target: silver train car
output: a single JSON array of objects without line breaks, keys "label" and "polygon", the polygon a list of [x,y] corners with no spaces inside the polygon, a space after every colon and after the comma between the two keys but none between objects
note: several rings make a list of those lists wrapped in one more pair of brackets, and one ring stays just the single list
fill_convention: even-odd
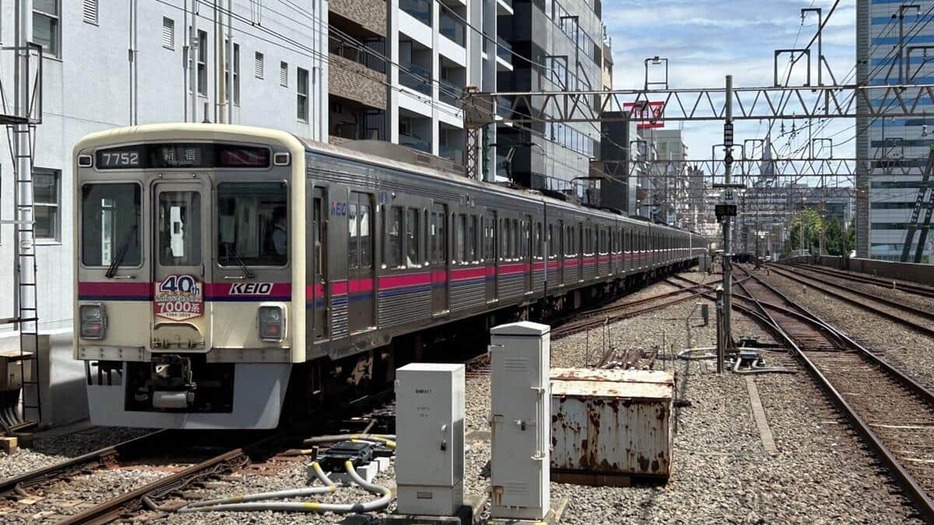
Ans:
[{"label": "silver train car", "polygon": [[494,323],[560,312],[617,292],[656,273],[687,267],[706,251],[705,240],[696,234],[493,184],[309,141],[276,130],[213,124],[161,124],[117,129],[90,135],[75,145],[75,358],[85,363],[90,415],[93,424],[151,428],[267,429],[278,425],[288,397],[301,412],[340,392],[355,391],[390,378],[398,365],[421,358],[423,349],[449,338],[483,338]]}]

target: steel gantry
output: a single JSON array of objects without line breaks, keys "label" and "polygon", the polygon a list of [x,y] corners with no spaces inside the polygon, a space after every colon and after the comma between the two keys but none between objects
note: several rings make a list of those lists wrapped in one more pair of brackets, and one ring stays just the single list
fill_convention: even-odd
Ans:
[{"label": "steel gantry", "polygon": [[[630,104],[636,107],[652,104],[662,108],[646,120],[653,121],[699,121],[724,120],[726,115],[726,87],[711,88],[647,90],[507,92],[495,93],[467,90],[464,95],[465,127],[469,129],[481,128],[496,122],[520,124],[551,122],[572,123],[576,122],[611,121],[601,115],[610,112],[618,112]],[[934,85],[922,84],[898,85],[854,85],[808,86],[741,87],[730,89],[733,99],[733,120],[859,118],[934,116]],[[629,117],[615,117],[614,120],[629,120]]]},{"label": "steel gantry", "polygon": [[[470,87],[464,93],[465,175],[475,179],[480,177],[482,133],[486,127],[496,124],[528,126],[545,123],[588,123],[618,121],[655,122],[724,121],[723,161],[710,160],[709,174],[723,173],[723,182],[712,186],[724,189],[724,200],[732,205],[733,190],[745,187],[744,182],[735,183],[730,179],[735,166],[741,176],[763,168],[753,168],[753,163],[761,163],[764,159],[733,159],[733,121],[766,120],[859,118],[872,119],[898,117],[934,117],[934,84],[868,85],[864,84],[781,86],[776,75],[775,85],[767,87],[733,87],[731,76],[727,75],[725,85],[719,88],[666,89],[650,89],[647,82],[644,89],[599,91],[483,92]],[[788,168],[798,177],[812,175],[822,177],[845,170],[849,175],[872,170],[880,160],[817,158],[812,157],[800,159],[768,159],[770,176],[781,176]],[[724,248],[724,330],[729,335],[730,289],[729,263],[731,234],[729,216],[723,222]],[[856,180],[858,199],[868,200],[868,183]]]}]

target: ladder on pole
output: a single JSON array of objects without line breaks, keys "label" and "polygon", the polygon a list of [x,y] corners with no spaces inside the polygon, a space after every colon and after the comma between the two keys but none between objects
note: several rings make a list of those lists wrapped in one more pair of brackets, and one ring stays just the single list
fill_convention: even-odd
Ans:
[{"label": "ladder on pole", "polygon": [[[902,262],[908,262],[911,254],[911,249],[915,234],[918,229],[922,230],[921,237],[914,262],[920,262],[920,254],[922,253],[927,231],[927,225],[930,225],[932,211],[930,207],[934,206],[934,188],[931,188],[932,176],[934,172],[934,145],[931,145],[927,162],[923,173],[914,207],[908,221],[908,226],[900,260]],[[924,223],[919,229],[919,220],[922,208],[925,204],[925,196],[929,188],[932,189],[932,196],[927,203],[927,210]]]},{"label": "ladder on pole", "polygon": [[17,123],[6,126],[11,139],[13,158],[15,189],[17,196],[15,210],[17,292],[16,297],[17,317],[19,333],[19,363],[22,388],[19,413],[14,421],[15,429],[22,429],[37,425],[41,419],[41,393],[39,377],[40,349],[37,302],[38,298],[33,189],[33,178],[36,124]]}]

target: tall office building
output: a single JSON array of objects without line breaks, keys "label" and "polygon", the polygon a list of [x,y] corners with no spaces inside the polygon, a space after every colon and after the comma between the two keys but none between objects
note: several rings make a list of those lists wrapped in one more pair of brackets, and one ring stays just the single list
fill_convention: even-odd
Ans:
[{"label": "tall office building", "polygon": [[[934,235],[924,223],[926,206],[934,206],[934,198],[922,184],[922,174],[934,137],[928,130],[934,123],[920,118],[878,118],[874,119],[857,119],[857,157],[868,160],[857,167],[857,256],[899,261],[906,254],[911,261],[921,248],[922,261],[931,262],[931,244]],[[889,0],[857,0],[857,83],[874,85],[905,85],[934,82],[934,63],[929,57],[933,48],[930,43],[934,38],[934,1],[905,2]],[[858,109],[865,114],[867,109],[860,99]],[[912,97],[910,86],[904,96]]]},{"label": "tall office building", "polygon": [[[604,50],[601,0],[512,0],[513,16],[500,16],[498,32],[501,41],[512,53],[512,71],[498,71],[497,88],[500,92],[581,91],[598,90],[603,86]],[[534,122],[529,125],[500,125],[497,130],[497,166],[503,166],[502,160],[512,148],[513,155],[509,173],[502,173],[524,187],[576,193],[582,198],[586,184],[580,178],[599,176],[598,170],[591,170],[591,163],[599,152],[600,130],[597,122],[575,124]],[[497,110],[507,115],[514,110],[522,115],[529,108],[505,107]]]}]

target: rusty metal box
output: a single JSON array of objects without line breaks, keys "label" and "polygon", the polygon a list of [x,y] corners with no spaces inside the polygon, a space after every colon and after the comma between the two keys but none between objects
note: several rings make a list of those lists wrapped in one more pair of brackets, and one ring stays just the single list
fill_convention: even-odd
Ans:
[{"label": "rusty metal box", "polygon": [[553,369],[551,373],[552,415],[552,446],[551,457],[552,479],[585,484],[627,484],[631,478],[652,477],[666,478],[670,475],[672,446],[672,399],[675,379],[671,373],[662,371],[585,369]]},{"label": "rusty metal box", "polygon": [[[23,369],[25,369],[27,382],[32,380],[32,367],[34,362],[30,358],[32,354],[30,352],[22,353],[17,349],[0,351],[0,391],[5,391],[18,390],[22,388],[24,378],[22,376]],[[21,361],[25,358],[24,365],[21,368]]]}]

